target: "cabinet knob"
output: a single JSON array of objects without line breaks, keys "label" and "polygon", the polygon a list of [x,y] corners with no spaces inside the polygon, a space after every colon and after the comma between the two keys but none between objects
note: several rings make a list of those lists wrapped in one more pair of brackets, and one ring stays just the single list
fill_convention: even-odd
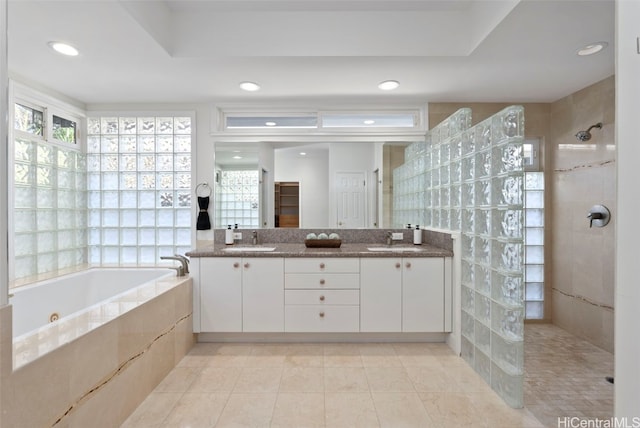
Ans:
[{"label": "cabinet knob", "polygon": [[238,268],[240,264],[237,262],[236,261],[233,265],[234,268]]},{"label": "cabinet knob", "polygon": [[319,298],[320,301],[324,301],[325,300],[325,296],[323,295],[322,294]]},{"label": "cabinet knob", "polygon": [[325,268],[325,264],[324,263],[320,263],[319,267],[321,268],[319,269],[324,269]]},{"label": "cabinet knob", "polygon": [[326,284],[325,283],[325,279],[320,279],[319,283],[322,285]]},{"label": "cabinet knob", "polygon": [[405,268],[411,268],[411,263],[409,262],[407,262],[405,266],[407,267]]},{"label": "cabinet knob", "polygon": [[249,268],[250,266],[250,264],[249,263],[245,263],[244,266],[244,268]]},{"label": "cabinet knob", "polygon": [[319,315],[321,318],[324,318],[325,314],[324,312],[320,312]]},{"label": "cabinet knob", "polygon": [[396,263],[395,266],[396,268],[400,268],[401,266],[401,264],[400,263]]}]

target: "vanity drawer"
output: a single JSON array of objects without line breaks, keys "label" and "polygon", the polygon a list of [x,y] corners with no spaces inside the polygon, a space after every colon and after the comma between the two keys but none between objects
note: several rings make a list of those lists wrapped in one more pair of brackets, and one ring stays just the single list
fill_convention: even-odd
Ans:
[{"label": "vanity drawer", "polygon": [[285,258],[285,273],[359,273],[359,258]]},{"label": "vanity drawer", "polygon": [[359,332],[359,306],[353,305],[285,305],[285,332]]},{"label": "vanity drawer", "polygon": [[287,273],[285,276],[285,289],[359,289],[360,277],[358,273],[330,274],[314,273],[315,274],[295,273]]},{"label": "vanity drawer", "polygon": [[334,305],[359,305],[359,290],[285,290],[285,305],[319,305],[323,306]]}]

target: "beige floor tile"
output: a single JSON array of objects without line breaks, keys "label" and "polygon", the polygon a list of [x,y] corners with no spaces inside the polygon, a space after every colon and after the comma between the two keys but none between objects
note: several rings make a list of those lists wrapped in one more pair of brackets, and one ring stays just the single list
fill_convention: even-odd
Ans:
[{"label": "beige floor tile", "polygon": [[195,393],[196,392],[202,393],[207,392],[231,392],[234,388],[242,370],[242,368],[236,367],[204,367],[198,374],[190,386],[187,391]]},{"label": "beige floor tile", "polygon": [[208,362],[205,367],[245,367],[248,359],[248,355],[215,355],[208,357]]},{"label": "beige floor tile", "polygon": [[289,346],[288,354],[285,356],[284,367],[324,367],[324,349],[323,345],[313,344],[293,344]]},{"label": "beige floor tile", "polygon": [[360,353],[358,345],[345,343],[346,344],[325,344],[324,349],[324,367],[363,367],[362,359]]},{"label": "beige floor tile", "polygon": [[242,369],[233,391],[235,393],[261,393],[272,392],[277,393],[279,388],[283,368],[272,368],[268,367],[264,368],[247,367]]},{"label": "beige floor tile", "polygon": [[156,392],[185,392],[196,378],[202,369],[199,367],[175,367],[162,381],[155,389]]},{"label": "beige floor tile", "polygon": [[277,398],[270,427],[290,427],[294,428],[307,427],[325,427],[325,416],[324,393],[280,393]]},{"label": "beige floor tile", "polygon": [[431,367],[435,369],[442,368],[442,365],[438,357],[432,355],[426,354],[398,354],[398,357],[404,367]]},{"label": "beige floor tile", "polygon": [[121,426],[123,428],[145,428],[160,427],[164,421],[184,393],[166,392],[152,392]]},{"label": "beige floor tile", "polygon": [[379,423],[372,397],[369,392],[353,393],[327,392],[325,395],[325,409],[326,417],[325,419],[327,428],[337,428],[356,427],[361,428],[378,427]]},{"label": "beige floor tile", "polygon": [[283,367],[288,349],[288,345],[255,345],[245,361],[245,367]]},{"label": "beige floor tile", "polygon": [[283,370],[279,391],[282,392],[324,392],[324,369],[321,367],[285,367]]},{"label": "beige floor tile", "polygon": [[216,423],[226,404],[229,397],[229,393],[192,393],[186,392],[180,399],[163,423],[163,428],[175,428],[179,427],[200,428],[206,428],[213,427]]},{"label": "beige floor tile", "polygon": [[409,378],[411,380],[416,391],[421,392],[453,392],[460,391],[460,388],[456,382],[444,369],[428,367],[407,367],[406,371]]},{"label": "beige floor tile", "polygon": [[369,385],[371,391],[392,392],[415,392],[415,389],[404,367],[364,367]]},{"label": "beige floor tile", "polygon": [[326,367],[324,370],[324,383],[325,391],[330,392],[369,392],[369,387],[365,370],[361,367]]},{"label": "beige floor tile", "polygon": [[362,362],[364,367],[402,367],[402,363],[396,354],[395,350],[391,344],[364,344],[359,346]]},{"label": "beige floor tile", "polygon": [[417,393],[402,393],[372,392],[372,396],[380,424],[383,427],[397,428],[410,427],[429,427],[436,426],[428,415],[422,402]]},{"label": "beige floor tile", "polygon": [[483,421],[476,411],[469,396],[465,393],[453,392],[428,392],[419,394],[425,408],[432,421],[439,426],[446,427],[469,426],[482,426]]},{"label": "beige floor tile", "polygon": [[229,398],[225,407],[216,424],[216,428],[227,427],[268,427],[271,421],[277,396],[277,393],[232,393]]}]

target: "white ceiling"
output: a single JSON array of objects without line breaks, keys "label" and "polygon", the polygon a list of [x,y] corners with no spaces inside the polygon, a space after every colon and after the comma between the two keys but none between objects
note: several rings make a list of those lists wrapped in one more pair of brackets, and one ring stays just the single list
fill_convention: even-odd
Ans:
[{"label": "white ceiling", "polygon": [[[9,0],[9,74],[24,82],[53,89],[85,104],[187,102],[281,103],[387,105],[402,105],[449,101],[504,102],[552,102],[614,73],[614,2],[610,0],[385,0],[211,0],[189,1]],[[50,51],[47,41],[66,41],[81,50],[78,58],[63,57]],[[575,50],[595,41],[608,41],[608,49],[589,57],[578,57]],[[401,81],[399,90],[382,93],[376,85],[387,78]],[[237,84],[244,79],[260,83],[263,89],[252,94],[241,91]]]}]

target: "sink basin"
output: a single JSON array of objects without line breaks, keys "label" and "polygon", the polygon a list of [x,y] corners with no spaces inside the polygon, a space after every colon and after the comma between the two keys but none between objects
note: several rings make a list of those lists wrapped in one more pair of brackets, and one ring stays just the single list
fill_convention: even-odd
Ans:
[{"label": "sink basin", "polygon": [[413,247],[395,247],[391,246],[393,247],[372,247],[366,248],[370,251],[381,252],[419,252],[423,250],[421,248]]},{"label": "sink basin", "polygon": [[265,252],[274,251],[276,247],[271,247],[251,246],[248,246],[244,247],[232,247],[224,248],[223,251],[234,252]]}]

